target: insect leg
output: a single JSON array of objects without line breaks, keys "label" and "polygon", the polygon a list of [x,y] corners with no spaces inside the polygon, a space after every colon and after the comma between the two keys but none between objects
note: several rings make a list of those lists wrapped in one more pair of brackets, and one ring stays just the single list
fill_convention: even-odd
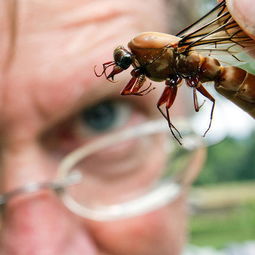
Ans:
[{"label": "insect leg", "polygon": [[121,95],[131,95],[132,93],[132,89],[138,78],[139,77],[132,77],[131,79],[121,92]]},{"label": "insect leg", "polygon": [[210,118],[210,122],[208,127],[203,136],[205,136],[207,132],[208,132],[210,128],[212,123],[213,115],[215,104],[215,100],[207,90],[203,87],[201,83],[198,84],[200,85],[195,88],[204,96],[210,100],[213,104],[211,110]]},{"label": "insect leg", "polygon": [[137,81],[132,89],[132,93],[131,93],[132,95],[143,96],[147,94],[151,91],[155,89],[155,87],[154,87],[151,89],[150,89],[152,84],[150,83],[148,87],[140,91],[141,88],[146,80],[145,75],[141,75],[139,76]]},{"label": "insect leg", "polygon": [[134,95],[140,95],[141,96],[146,95],[150,92],[155,89],[155,87],[151,88],[152,84],[151,82],[148,87],[141,91],[139,91]]},{"label": "insect leg", "polygon": [[[182,137],[181,135],[175,126],[171,123],[170,117],[169,110],[173,103],[176,97],[177,91],[177,86],[166,86],[157,104],[157,108],[168,122],[169,127],[172,134],[181,146],[182,144],[178,138],[176,136],[173,130],[174,129],[178,134],[181,139]],[[161,108],[162,104],[163,106],[165,103],[166,115]]]},{"label": "insect leg", "polygon": [[133,76],[132,78],[123,90],[122,89],[121,95],[130,95],[143,96],[147,94],[151,91],[155,89],[154,86],[151,90],[151,82],[150,85],[148,87],[140,91],[143,85],[146,80],[145,76],[144,75],[140,75],[138,76]]},{"label": "insect leg", "polygon": [[159,100],[158,99],[157,107],[160,112],[167,121],[167,116],[163,111],[161,108],[162,105],[166,103],[170,94],[170,88],[167,86],[166,86]]},{"label": "insect leg", "polygon": [[205,99],[201,105],[198,104],[198,100],[196,91],[197,91],[196,87],[193,87],[193,99],[195,111],[198,112],[203,105],[204,105],[205,101]]}]

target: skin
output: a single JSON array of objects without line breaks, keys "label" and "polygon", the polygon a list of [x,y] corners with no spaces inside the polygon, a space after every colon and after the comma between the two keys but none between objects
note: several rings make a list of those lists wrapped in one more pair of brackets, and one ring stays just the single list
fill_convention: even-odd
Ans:
[{"label": "skin", "polygon": [[[116,45],[122,44],[126,45],[130,38],[143,31],[152,30],[162,32],[166,29],[163,3],[158,0],[137,1],[125,0],[120,1],[108,0],[103,1],[81,0],[43,1],[45,0],[20,0],[18,5],[19,15],[19,23],[15,48],[11,54],[8,53],[10,42],[10,29],[7,12],[0,11],[0,20],[1,37],[0,46],[0,66],[1,70],[0,83],[1,179],[0,188],[1,194],[32,182],[48,181],[54,179],[57,167],[64,155],[76,147],[77,143],[91,139],[91,133],[81,120],[79,112],[108,98],[116,99],[119,92],[130,76],[126,73],[119,77],[119,84],[111,85],[103,79],[96,78],[93,72],[94,64],[103,63],[112,58],[111,54]],[[66,209],[58,198],[51,191],[42,191],[27,195],[23,195],[10,200],[2,215],[0,246],[0,255],[54,255],[58,254],[69,255],[75,254],[98,255],[154,255],[158,254],[175,255],[179,254],[185,242],[186,209],[186,198],[185,194],[177,199],[174,203],[143,216],[121,221],[100,223],[79,218]],[[152,94],[138,99],[127,98],[125,102],[131,107],[132,113],[123,126],[133,125],[155,116],[157,94]],[[197,159],[197,164],[201,166],[204,155],[202,152]],[[6,10],[6,1],[1,1],[0,10]],[[187,180],[187,184],[191,183],[197,174],[193,174]]]},{"label": "skin", "polygon": [[235,0],[227,0],[228,9],[234,18],[246,33],[250,35],[254,40],[255,38],[255,19],[254,14],[255,10],[254,1],[250,0],[241,0],[243,1]]},{"label": "skin", "polygon": [[[118,97],[119,92],[130,76],[128,72],[119,78],[119,84],[110,84],[103,78],[98,78],[94,75],[93,67],[112,58],[112,50],[119,44],[125,44],[135,35],[146,30],[165,31],[164,3],[158,0],[138,1],[119,1],[107,0],[103,1],[81,0],[44,1],[40,0],[19,0],[18,5],[18,15],[19,19],[15,44],[10,55],[8,51],[10,44],[10,26],[7,12],[1,12],[0,23],[2,38],[0,44],[0,60],[1,74],[0,78],[1,154],[1,193],[10,191],[31,182],[49,181],[55,178],[57,166],[63,157],[80,143],[92,138],[86,124],[82,123],[79,112],[108,98],[114,100]],[[185,227],[186,217],[185,194],[172,204],[143,216],[121,221],[100,223],[79,218],[66,209],[59,199],[50,191],[46,190],[27,195],[18,196],[9,201],[2,215],[0,246],[1,255],[25,255],[29,254],[46,255],[60,254],[113,255],[126,255],[179,254],[185,241]],[[155,98],[159,96],[152,93],[146,97],[137,99],[131,98],[122,99],[131,110],[131,114],[125,121],[123,128],[156,116]],[[6,9],[5,1],[1,1],[0,10]]]}]

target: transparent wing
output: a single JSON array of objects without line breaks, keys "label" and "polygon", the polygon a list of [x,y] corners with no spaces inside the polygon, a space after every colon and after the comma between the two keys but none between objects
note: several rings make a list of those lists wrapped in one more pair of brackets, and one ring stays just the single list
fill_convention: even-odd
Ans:
[{"label": "transparent wing", "polygon": [[233,65],[240,65],[251,61],[251,57],[247,56],[249,52],[255,51],[255,44],[253,40],[243,32],[239,26],[234,20],[226,8],[226,2],[223,1],[195,23],[178,33],[177,36],[181,38],[178,44],[178,48],[180,52],[185,53],[192,51],[198,52],[205,56],[210,56],[216,58],[222,63]]}]

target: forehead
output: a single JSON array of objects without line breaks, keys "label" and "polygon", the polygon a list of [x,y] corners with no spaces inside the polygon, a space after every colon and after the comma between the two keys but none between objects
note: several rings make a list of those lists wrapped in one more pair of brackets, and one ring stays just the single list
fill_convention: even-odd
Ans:
[{"label": "forehead", "polygon": [[[121,1],[113,0],[98,1],[86,0],[54,0],[50,1],[42,0],[9,0],[0,2],[0,27],[2,37],[0,43],[0,63],[3,63],[10,48],[13,52],[15,48],[16,61],[26,59],[27,65],[31,62],[33,67],[40,66],[41,69],[49,67],[56,59],[64,64],[67,58],[69,63],[73,60],[72,56],[75,55],[90,57],[91,53],[97,52],[100,57],[104,48],[110,43],[111,50],[120,43],[125,45],[134,35],[141,31],[145,31],[149,29],[158,30],[164,29],[164,16],[152,18],[150,14],[161,13],[163,9],[163,3],[160,1],[150,0],[146,1],[125,0]],[[50,54],[51,59],[47,58]]]},{"label": "forehead", "polygon": [[[94,65],[103,63],[112,59],[113,49],[120,44],[125,44],[137,33],[151,29],[160,30],[164,27],[164,19],[152,14],[164,11],[163,2],[154,0],[124,0],[120,1],[116,0],[95,1],[91,0],[54,0],[50,1],[42,0],[9,0],[0,2],[0,28],[1,32],[0,49],[0,66],[2,74],[0,78],[0,97],[4,96],[5,105],[11,110],[11,105],[15,104],[15,109],[11,113],[27,112],[35,104],[39,105],[43,112],[50,112],[53,103],[55,112],[61,109],[70,109],[70,105],[82,98],[89,100],[93,96],[99,96],[109,92],[109,88],[102,86],[102,80],[96,78],[93,72]],[[11,56],[11,63],[8,67],[8,71],[4,70],[6,61]]]}]

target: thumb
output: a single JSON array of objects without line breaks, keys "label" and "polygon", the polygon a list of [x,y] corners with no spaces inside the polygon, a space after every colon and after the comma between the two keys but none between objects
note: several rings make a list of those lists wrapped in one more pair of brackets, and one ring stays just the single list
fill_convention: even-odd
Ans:
[{"label": "thumb", "polygon": [[251,37],[255,40],[255,1],[253,0],[226,0],[228,9],[231,14],[235,20],[244,31]]}]

